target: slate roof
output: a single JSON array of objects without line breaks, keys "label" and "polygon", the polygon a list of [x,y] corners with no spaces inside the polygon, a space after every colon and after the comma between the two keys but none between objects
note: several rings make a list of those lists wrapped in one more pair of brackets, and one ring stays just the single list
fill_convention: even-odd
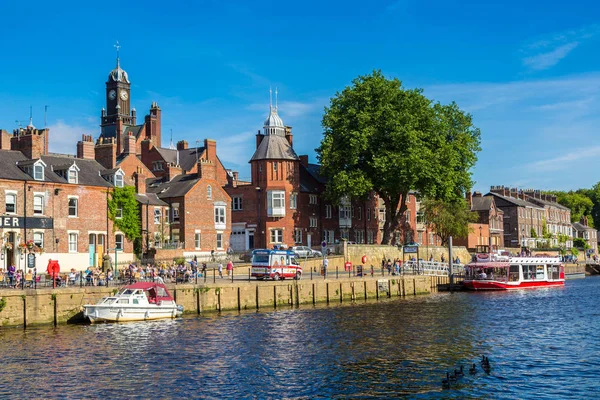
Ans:
[{"label": "slate roof", "polygon": [[324,184],[326,183],[326,179],[320,174],[320,165],[318,164],[308,164],[308,168],[307,166],[306,169],[314,179],[315,178],[319,183]]},{"label": "slate roof", "polygon": [[182,174],[176,176],[170,181],[168,181],[164,178],[152,178],[147,180],[147,193],[154,193],[161,199],[172,197],[183,197],[191,190],[200,179],[198,178],[197,174],[188,174],[186,175]]},{"label": "slate roof", "polygon": [[478,196],[476,197],[472,197],[472,203],[471,210],[474,211],[489,211],[491,207],[493,197],[491,196]]},{"label": "slate roof", "polygon": [[163,201],[159,199],[155,193],[148,193],[144,194],[135,194],[136,199],[139,203],[143,204],[147,204],[155,206],[168,206],[168,204]]},{"label": "slate roof", "polygon": [[319,187],[320,182],[315,178],[305,166],[301,164],[300,173],[300,191],[303,192],[316,193],[320,193],[321,191]]},{"label": "slate roof", "polygon": [[511,203],[517,206],[525,207],[540,208],[544,208],[537,205],[524,200],[513,197],[501,195],[497,193],[491,192],[487,194],[486,193],[486,197],[491,195]]},{"label": "slate roof", "polygon": [[285,137],[277,135],[265,135],[250,161],[269,159],[278,160],[298,160],[299,158]]},{"label": "slate roof", "polygon": [[[44,169],[44,181],[48,182],[63,183],[68,184],[67,180],[52,170],[54,166],[60,167],[68,164],[69,166],[75,163],[80,170],[78,174],[78,185],[84,185],[106,187],[111,187],[113,186],[99,175],[100,171],[104,171],[104,167],[94,160],[84,159],[77,159],[71,156],[63,155],[44,155],[40,157],[46,165]],[[29,159],[19,151],[5,150],[0,150],[0,179],[18,180],[22,181],[27,180],[34,181],[33,177],[24,172],[17,164],[29,164]]]},{"label": "slate roof", "polygon": [[160,147],[156,147],[156,149],[166,163],[177,164],[177,153],[179,153],[179,165],[183,170],[188,171],[192,169],[196,163],[196,159],[202,156],[203,152],[205,151],[205,147],[197,147],[180,150],[164,148]]},{"label": "slate roof", "polygon": [[137,138],[138,138],[139,135],[141,130],[144,125],[142,124],[143,125],[129,126],[125,126],[124,132],[124,136],[128,136],[129,132],[132,132],[132,135]]},{"label": "slate roof", "polygon": [[531,198],[530,200],[533,202],[538,203],[544,205],[550,206],[565,210],[570,210],[569,208],[562,205],[557,202],[554,202],[537,198]]},{"label": "slate roof", "polygon": [[596,229],[589,226],[583,225],[583,224],[579,222],[574,222],[576,223],[572,223],[572,226],[578,231],[593,230]]}]

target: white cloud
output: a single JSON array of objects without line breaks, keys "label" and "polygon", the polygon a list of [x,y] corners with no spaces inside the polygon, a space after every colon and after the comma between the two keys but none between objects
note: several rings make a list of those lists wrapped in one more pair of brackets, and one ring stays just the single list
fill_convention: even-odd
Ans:
[{"label": "white cloud", "polygon": [[65,154],[76,154],[76,143],[81,140],[82,134],[91,134],[97,136],[97,128],[93,126],[70,125],[59,119],[56,123],[48,126],[49,130],[49,152]]},{"label": "white cloud", "polygon": [[524,58],[523,60],[523,64],[528,67],[534,70],[544,70],[549,68],[557,64],[580,44],[577,42],[573,42],[561,46],[551,51]]},{"label": "white cloud", "polygon": [[600,156],[600,146],[580,148],[572,150],[565,154],[563,154],[547,159],[534,162],[525,166],[542,172],[558,171],[572,166],[574,162],[580,163],[590,158],[594,158]]}]

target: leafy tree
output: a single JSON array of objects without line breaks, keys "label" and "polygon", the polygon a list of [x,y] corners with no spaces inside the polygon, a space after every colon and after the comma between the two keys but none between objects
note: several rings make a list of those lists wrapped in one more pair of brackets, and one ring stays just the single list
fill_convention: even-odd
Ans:
[{"label": "leafy tree", "polygon": [[108,208],[109,218],[114,222],[113,230],[119,229],[129,241],[134,241],[141,238],[141,233],[139,213],[138,203],[135,197],[135,188],[131,186],[115,187],[109,195]]},{"label": "leafy tree", "polygon": [[461,198],[472,185],[470,170],[476,162],[480,141],[480,131],[472,125],[472,116],[465,113],[454,103],[447,105],[435,103],[425,97],[421,89],[404,89],[399,79],[386,79],[379,70],[369,75],[361,76],[353,80],[352,85],[337,93],[331,100],[322,119],[324,134],[320,147],[316,149],[323,176],[327,179],[326,196],[338,204],[343,197],[364,198],[373,191],[385,202],[386,214],[382,243],[391,244],[394,232],[400,224],[407,209],[406,201],[411,190],[417,190],[422,196],[448,202]]},{"label": "leafy tree", "polygon": [[478,220],[478,215],[470,211],[470,207],[464,199],[461,198],[446,202],[442,200],[426,199],[422,204],[422,210],[428,225],[435,231],[442,241],[443,246],[447,243],[450,236],[457,237],[467,237],[469,233],[469,223],[474,222]]},{"label": "leafy tree", "polygon": [[571,222],[579,222],[582,216],[591,216],[595,204],[589,196],[590,190],[581,189],[575,192],[571,191],[568,192],[558,191],[549,192],[557,197],[557,202],[562,205],[569,208],[571,211]]},{"label": "leafy tree", "polygon": [[586,241],[582,238],[574,238],[573,241],[573,243],[575,247],[585,249],[586,245],[588,245]]},{"label": "leafy tree", "polygon": [[569,239],[570,238],[569,236],[565,234],[560,234],[560,232],[557,236],[557,239],[560,246],[564,246]]},{"label": "leafy tree", "polygon": [[572,247],[570,250],[573,256],[577,257],[579,253],[579,252],[576,247]]},{"label": "leafy tree", "polygon": [[546,220],[545,217],[542,221],[542,237],[546,239],[550,239],[554,236],[548,229]]},{"label": "leafy tree", "polygon": [[532,227],[530,231],[530,236],[535,239],[536,238],[538,237],[537,234],[536,230]]}]

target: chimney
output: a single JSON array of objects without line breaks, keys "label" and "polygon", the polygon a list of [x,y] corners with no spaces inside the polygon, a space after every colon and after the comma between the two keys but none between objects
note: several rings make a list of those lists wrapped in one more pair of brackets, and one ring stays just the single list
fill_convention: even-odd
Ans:
[{"label": "chimney", "polygon": [[471,191],[467,191],[466,196],[466,200],[469,206],[469,208],[472,208],[472,195]]},{"label": "chimney", "polygon": [[237,182],[239,177],[239,173],[238,171],[234,171],[232,172],[233,178],[233,179],[236,183]]},{"label": "chimney", "polygon": [[146,178],[143,172],[142,168],[138,168],[137,172],[135,174],[135,183],[136,193],[141,194],[145,194],[146,192]]},{"label": "chimney", "polygon": [[293,146],[293,142],[292,127],[290,126],[285,126],[285,137],[286,139],[289,143],[292,148]]},{"label": "chimney", "polygon": [[0,130],[0,149],[5,150],[11,150],[11,137],[12,135],[8,132],[4,130]]},{"label": "chimney", "polygon": [[197,166],[198,172],[197,171],[198,178],[216,180],[216,169],[215,165],[212,161],[208,160],[200,159]]},{"label": "chimney", "polygon": [[117,152],[117,145],[115,142],[114,138],[102,138],[102,140],[99,140],[95,147],[95,160],[107,169],[115,168],[116,164]]},{"label": "chimney", "polygon": [[123,153],[127,155],[132,154],[136,155],[136,138],[137,137],[133,136],[132,132],[128,132],[128,134],[125,138],[124,145],[124,149]]},{"label": "chimney", "polygon": [[177,150],[184,150],[188,149],[188,142],[184,140],[180,140],[182,141],[177,142]]},{"label": "chimney", "polygon": [[308,155],[301,155],[299,156],[301,164],[305,167],[308,167]]},{"label": "chimney", "polygon": [[49,129],[37,129],[32,126],[29,126],[24,129],[20,128],[14,131],[13,137],[10,140],[12,150],[21,151],[28,159],[39,159],[42,155],[46,155],[48,152],[48,137]]},{"label": "chimney", "polygon": [[264,135],[260,133],[262,132],[259,129],[258,132],[256,136],[256,148],[258,148],[264,138]]},{"label": "chimney", "polygon": [[205,139],[204,142],[205,151],[206,159],[207,160],[214,162],[216,162],[216,141],[212,139]]},{"label": "chimney", "polygon": [[172,164],[168,164],[166,168],[166,174],[167,178],[170,182],[174,177],[182,174],[182,168],[178,166],[176,166]]},{"label": "chimney", "polygon": [[147,138],[152,140],[158,147],[161,147],[161,110],[156,102],[152,102],[150,110],[150,114],[145,117],[145,121],[146,127]]},{"label": "chimney", "polygon": [[82,136],[82,140],[77,143],[77,158],[84,159],[95,159],[95,153],[93,140],[91,135],[87,135],[83,134]]},{"label": "chimney", "polygon": [[137,113],[135,108],[132,108],[131,113],[132,121],[132,125],[136,125]]}]

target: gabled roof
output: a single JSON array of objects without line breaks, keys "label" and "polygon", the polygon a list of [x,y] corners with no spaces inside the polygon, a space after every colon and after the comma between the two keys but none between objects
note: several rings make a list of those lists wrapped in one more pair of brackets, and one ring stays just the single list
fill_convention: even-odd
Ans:
[{"label": "gabled roof", "polygon": [[188,174],[186,175],[182,174],[174,177],[171,181],[167,181],[163,178],[149,179],[147,181],[147,193],[154,193],[161,199],[172,197],[184,197],[195,185],[200,180],[196,174]]},{"label": "gabled roof", "polygon": [[574,222],[576,223],[572,223],[572,225],[577,231],[594,230],[596,229],[594,228],[589,226],[583,225],[583,224],[579,222]]},{"label": "gabled roof", "polygon": [[165,162],[176,165],[178,160],[177,159],[177,155],[179,152],[179,165],[183,170],[188,171],[192,169],[196,163],[197,157],[201,157],[206,148],[202,147],[198,147],[179,150],[159,147],[154,147],[161,156]]},{"label": "gabled roof", "polygon": [[492,205],[493,200],[493,196],[475,196],[477,197],[472,197],[472,203],[471,210],[474,211],[489,211]]},{"label": "gabled roof", "polygon": [[131,132],[134,137],[138,138],[140,132],[144,125],[142,124],[143,125],[129,126],[125,126],[124,130],[123,131],[124,136],[128,136],[129,132]]},{"label": "gabled roof", "polygon": [[135,194],[136,199],[139,203],[143,204],[147,204],[155,206],[168,206],[168,204],[163,201],[159,199],[155,193],[148,193],[144,194]]},{"label": "gabled roof", "polygon": [[269,159],[276,160],[298,160],[299,158],[288,141],[284,136],[274,135],[265,135],[250,161]]},{"label": "gabled roof", "polygon": [[300,191],[303,192],[316,193],[320,193],[321,191],[319,187],[322,182],[315,178],[306,167],[301,163],[300,172]]},{"label": "gabled roof", "polygon": [[486,196],[495,196],[495,197],[506,201],[516,206],[524,207],[539,208],[537,209],[544,208],[535,204],[528,202],[524,200],[513,197],[501,195],[497,193],[491,192],[485,195]]}]

